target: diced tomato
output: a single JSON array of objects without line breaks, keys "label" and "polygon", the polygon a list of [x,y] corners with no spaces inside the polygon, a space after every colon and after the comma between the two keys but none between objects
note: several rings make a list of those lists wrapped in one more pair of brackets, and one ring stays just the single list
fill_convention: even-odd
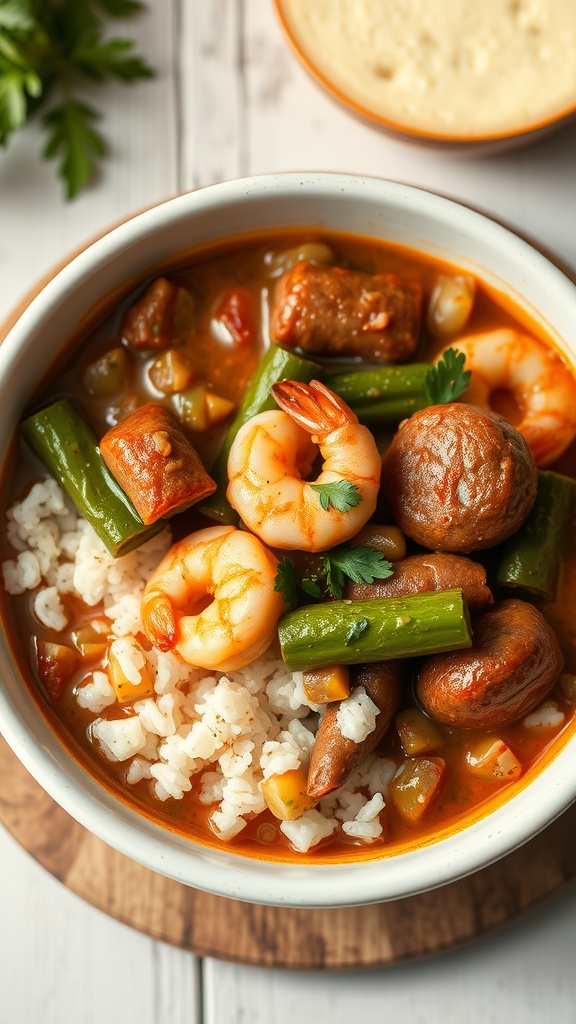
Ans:
[{"label": "diced tomato", "polygon": [[235,345],[243,345],[248,343],[254,338],[255,328],[251,300],[247,293],[241,289],[236,288],[230,290],[225,293],[217,309],[215,317],[228,331]]},{"label": "diced tomato", "polygon": [[79,652],[62,644],[38,639],[37,644],[37,664],[39,677],[46,690],[51,701],[55,703],[59,700],[67,684],[71,679],[79,663],[80,657]]}]

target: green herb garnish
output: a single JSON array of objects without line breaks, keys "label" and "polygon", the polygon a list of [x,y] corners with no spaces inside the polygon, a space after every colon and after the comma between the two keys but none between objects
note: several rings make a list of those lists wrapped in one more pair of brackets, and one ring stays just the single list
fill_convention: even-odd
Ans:
[{"label": "green herb garnish", "polygon": [[322,556],[323,567],[326,575],[327,588],[330,595],[336,598],[341,598],[347,578],[358,583],[372,583],[376,579],[385,579],[392,575],[393,568],[390,562],[385,559],[382,553],[372,548],[365,546],[351,547],[343,546],[331,550]]},{"label": "green herb garnish", "polygon": [[279,560],[274,585],[274,590],[281,593],[287,606],[291,607],[295,607],[299,604],[298,593],[298,581],[296,571],[293,563],[288,557],[284,556]]},{"label": "green herb garnish", "polygon": [[449,347],[444,353],[442,357],[436,365],[431,367],[425,377],[422,385],[425,395],[432,405],[449,403],[462,395],[468,388],[471,377],[471,371],[464,371],[465,354]]},{"label": "green herb garnish", "polygon": [[342,480],[331,483],[323,484],[310,484],[311,489],[318,493],[320,503],[323,509],[327,511],[331,505],[338,511],[343,512],[347,512],[359,505],[362,500],[362,496],[356,486],[351,482],[347,480]]},{"label": "green herb garnish", "polygon": [[298,588],[317,600],[323,596],[341,598],[347,579],[360,583],[372,583],[376,579],[385,579],[393,574],[392,564],[386,560],[381,552],[366,546],[351,547],[341,546],[319,555],[320,569],[311,576],[306,576],[299,580],[296,569],[291,559],[285,556],[279,560],[274,589],[282,593],[288,606],[293,607],[299,605]]},{"label": "green herb garnish", "polygon": [[95,126],[100,114],[77,95],[80,89],[84,95],[87,85],[101,84],[113,79],[128,83],[151,76],[153,72],[135,50],[131,39],[105,37],[105,20],[127,18],[142,11],[144,5],[137,0],[0,0],[0,146],[6,146],[11,136],[37,113],[41,114],[47,140],[42,156],[46,159],[57,159],[67,198],[72,198],[91,180],[96,163],[107,153],[104,139]]}]

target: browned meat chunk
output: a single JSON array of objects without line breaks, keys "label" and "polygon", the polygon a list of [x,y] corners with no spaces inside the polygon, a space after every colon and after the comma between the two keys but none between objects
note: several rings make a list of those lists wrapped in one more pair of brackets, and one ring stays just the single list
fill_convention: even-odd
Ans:
[{"label": "browned meat chunk", "polygon": [[402,423],[383,459],[383,487],[399,526],[408,536],[426,548],[451,552],[468,552],[496,545],[514,533],[524,522],[535,500],[537,485],[537,470],[531,450],[521,434],[507,421],[494,413],[467,404],[453,403],[425,408]]},{"label": "browned meat chunk", "polygon": [[108,467],[120,486],[128,496],[145,524],[151,524],[161,518],[173,515],[214,492],[216,485],[207,473],[198,455],[186,436],[174,414],[164,406],[151,403],[138,409],[108,431],[100,441],[100,451]]},{"label": "browned meat chunk", "polygon": [[327,356],[357,356],[377,362],[402,361],[409,359],[417,347],[423,293],[421,285],[411,281],[403,281],[391,274],[370,275],[301,261],[279,279],[274,295],[271,314],[271,336],[277,343],[288,346],[297,346],[306,351]]},{"label": "browned meat chunk", "polygon": [[343,785],[353,772],[369,754],[373,752],[387,730],[400,704],[403,672],[401,661],[390,661],[377,664],[351,666],[351,675],[354,687],[363,686],[367,694],[379,709],[375,728],[362,743],[357,743],[343,735],[338,724],[338,712],[341,702],[336,700],[328,705],[319,727],[312,752],[309,770],[307,791],[309,796],[318,799]]},{"label": "browned meat chunk", "polygon": [[560,674],[564,661],[556,636],[540,612],[532,605],[517,599],[510,599],[502,602],[482,615],[475,624],[473,646],[467,650],[431,656],[424,663],[419,673],[416,688],[417,697],[423,708],[432,718],[447,725],[475,729],[503,728],[526,715],[544,698]]},{"label": "browned meat chunk", "polygon": [[133,349],[153,349],[157,350],[168,348],[173,342],[173,326],[174,312],[179,289],[165,278],[160,277],[153,281],[132,307],[128,309],[123,318],[120,330],[122,339]]},{"label": "browned meat chunk", "polygon": [[446,553],[435,553],[422,555],[414,555],[393,564],[394,573],[388,579],[369,584],[350,582],[346,589],[345,598],[355,600],[390,597],[400,597],[415,594],[454,589],[462,589],[464,598],[469,608],[474,611],[490,606],[493,602],[492,594],[486,583],[486,572],[483,566],[465,557]]}]

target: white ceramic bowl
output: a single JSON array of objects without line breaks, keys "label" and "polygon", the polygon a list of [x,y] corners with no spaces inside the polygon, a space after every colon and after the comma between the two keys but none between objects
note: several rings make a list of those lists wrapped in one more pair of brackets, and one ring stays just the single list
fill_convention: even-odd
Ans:
[{"label": "white ceramic bowl", "polygon": [[[258,229],[309,226],[390,239],[453,262],[472,271],[522,305],[536,321],[543,324],[567,356],[576,363],[576,286],[534,248],[491,220],[441,197],[387,181],[329,174],[271,175],[216,185],[171,200],[135,217],[88,247],[49,282],[22,315],[0,348],[0,448],[6,453],[16,426],[35,388],[86,312],[122,282],[190,247]],[[493,862],[534,836],[576,800],[576,738],[572,738],[540,774],[504,805],[459,832],[420,849],[375,861],[329,865],[269,863],[198,845],[161,828],[115,799],[72,759],[54,735],[22,681],[5,635],[0,648],[0,731],[30,773],[63,808],[104,841],[145,866],[181,882],[232,898],[273,905],[315,907],[355,905],[399,898],[445,884]]]}]

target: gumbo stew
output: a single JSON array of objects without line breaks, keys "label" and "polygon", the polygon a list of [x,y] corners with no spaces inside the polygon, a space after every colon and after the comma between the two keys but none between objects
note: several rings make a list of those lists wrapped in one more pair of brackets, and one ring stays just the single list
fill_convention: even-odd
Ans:
[{"label": "gumbo stew", "polygon": [[574,730],[576,707],[575,554],[576,382],[571,368],[525,315],[470,275],[418,253],[364,238],[294,231],[237,240],[163,268],[75,344],[21,424],[18,459],[12,470],[4,543],[5,613],[16,639],[23,676],[64,744],[103,785],[144,814],[197,841],[268,859],[347,860],[389,855],[463,827],[523,786]]}]

